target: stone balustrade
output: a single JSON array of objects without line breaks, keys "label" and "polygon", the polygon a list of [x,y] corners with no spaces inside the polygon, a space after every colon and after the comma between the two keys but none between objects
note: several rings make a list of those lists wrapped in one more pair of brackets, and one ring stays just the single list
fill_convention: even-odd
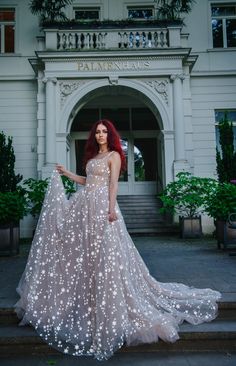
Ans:
[{"label": "stone balustrade", "polygon": [[149,49],[177,47],[181,47],[181,35],[180,33],[181,27],[177,26],[171,27],[172,26],[164,28],[120,29],[103,29],[95,30],[89,29],[77,30],[65,29],[61,30],[57,29],[45,29],[45,50],[64,51],[77,50],[81,51],[94,50],[117,49]]}]

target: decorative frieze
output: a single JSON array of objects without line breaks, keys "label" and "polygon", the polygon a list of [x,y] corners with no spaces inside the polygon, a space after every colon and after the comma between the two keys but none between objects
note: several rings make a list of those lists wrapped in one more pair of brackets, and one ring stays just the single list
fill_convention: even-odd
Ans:
[{"label": "decorative frieze", "polygon": [[168,81],[166,80],[147,80],[149,81],[145,81],[145,85],[146,84],[151,87],[159,94],[166,104],[168,104]]},{"label": "decorative frieze", "polygon": [[65,102],[69,95],[71,95],[74,91],[78,89],[83,85],[89,81],[81,80],[71,81],[65,80],[67,81],[61,81],[59,82],[60,92],[60,100],[61,108],[64,106]]}]

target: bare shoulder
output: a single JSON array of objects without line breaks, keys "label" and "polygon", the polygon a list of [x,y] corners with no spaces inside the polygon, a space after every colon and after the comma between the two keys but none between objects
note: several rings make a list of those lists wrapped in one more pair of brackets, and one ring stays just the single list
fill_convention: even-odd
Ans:
[{"label": "bare shoulder", "polygon": [[119,159],[117,160],[120,160],[120,155],[117,151],[113,151],[111,155],[110,156],[111,159],[115,160]]},{"label": "bare shoulder", "polygon": [[111,155],[110,153],[109,160],[109,164],[115,164],[119,165],[121,163],[121,159],[120,155],[117,151],[113,151]]}]

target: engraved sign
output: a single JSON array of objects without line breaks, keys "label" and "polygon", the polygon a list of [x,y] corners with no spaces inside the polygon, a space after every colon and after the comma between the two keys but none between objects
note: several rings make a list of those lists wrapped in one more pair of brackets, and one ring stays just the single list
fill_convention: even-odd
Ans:
[{"label": "engraved sign", "polygon": [[120,71],[145,70],[149,68],[150,68],[150,62],[148,61],[135,61],[129,60],[131,61],[85,61],[87,62],[82,61],[78,63],[78,70],[81,71],[87,72],[94,71]]}]

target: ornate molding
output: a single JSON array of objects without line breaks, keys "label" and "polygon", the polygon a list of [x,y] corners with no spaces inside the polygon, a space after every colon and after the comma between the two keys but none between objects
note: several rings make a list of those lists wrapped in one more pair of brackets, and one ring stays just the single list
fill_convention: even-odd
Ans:
[{"label": "ornate molding", "polygon": [[67,98],[76,90],[78,89],[88,81],[82,80],[71,81],[73,80],[70,81],[61,81],[59,82],[60,94],[60,101],[61,107],[63,107]]},{"label": "ornate molding", "polygon": [[43,83],[45,84],[49,82],[53,82],[51,83],[55,84],[57,83],[57,78],[55,77],[44,77],[42,80]]},{"label": "ornate molding", "polygon": [[109,76],[109,81],[110,85],[114,85],[114,86],[118,85],[119,78],[117,77],[119,76]]},{"label": "ornate molding", "polygon": [[168,103],[168,81],[166,80],[148,80],[150,81],[145,81],[145,85],[146,84],[154,89],[162,98],[167,105]]},{"label": "ornate molding", "polygon": [[176,79],[180,79],[182,81],[186,78],[185,74],[181,73],[182,74],[172,74],[170,77],[170,81],[174,82]]}]

